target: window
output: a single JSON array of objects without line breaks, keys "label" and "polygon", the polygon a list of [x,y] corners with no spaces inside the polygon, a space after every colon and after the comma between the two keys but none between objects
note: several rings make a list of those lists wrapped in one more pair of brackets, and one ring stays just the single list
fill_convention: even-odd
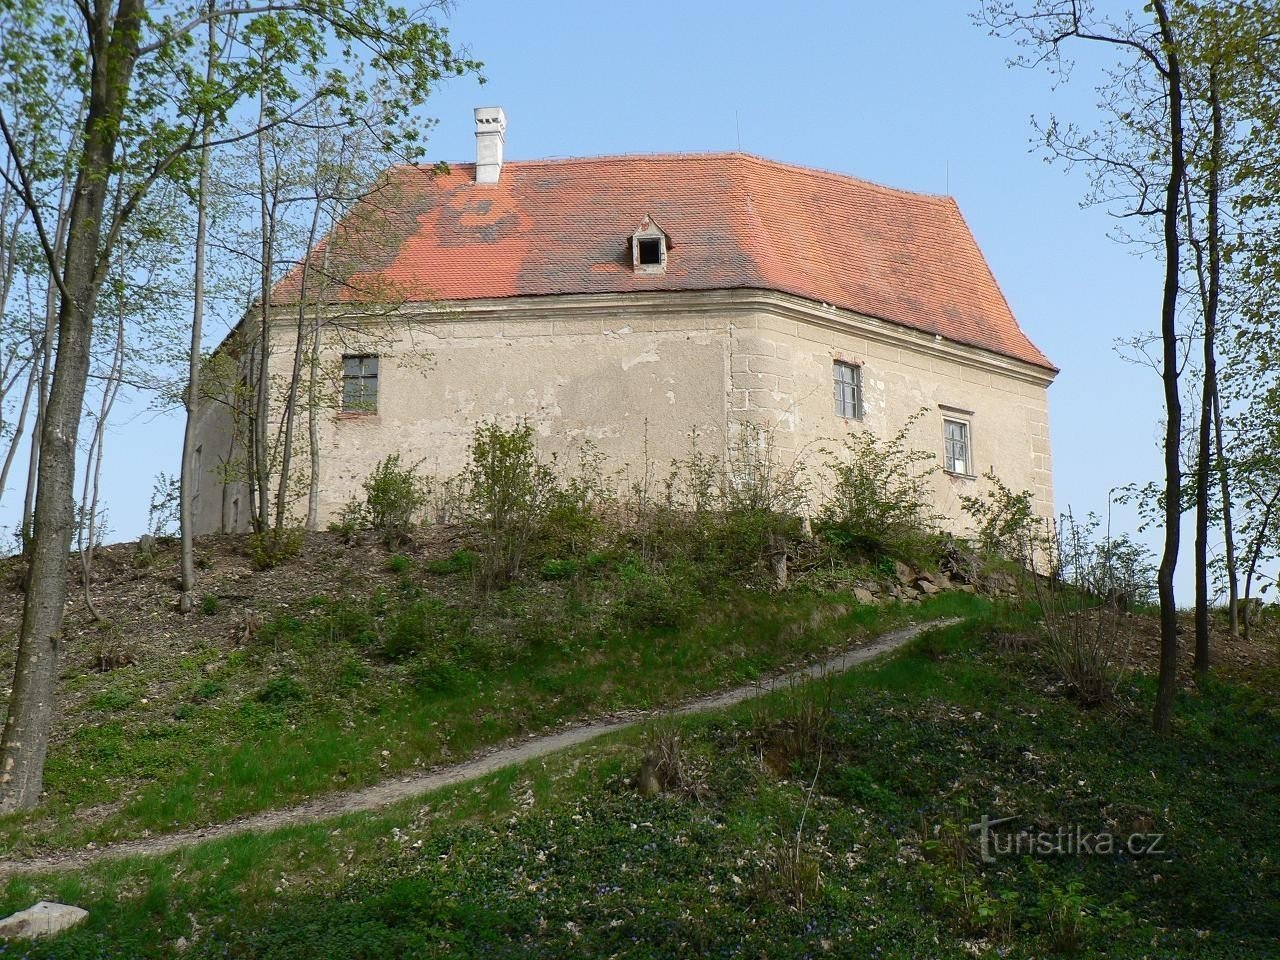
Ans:
[{"label": "window", "polygon": [[967,476],[971,474],[969,424],[964,421],[943,418],[945,455],[944,461],[946,471]]},{"label": "window", "polygon": [[232,499],[231,510],[232,514],[231,525],[231,532],[239,532],[240,518],[240,499],[238,496]]},{"label": "window", "polygon": [[192,497],[195,498],[199,496],[201,483],[202,469],[202,446],[197,446],[194,450],[192,462]]},{"label": "window", "polygon": [[833,366],[835,412],[839,416],[846,419],[862,420],[863,415],[863,407],[861,377],[861,367],[842,361],[834,361]]},{"label": "window", "polygon": [[669,236],[653,221],[651,216],[646,216],[639,228],[630,238],[632,264],[635,272],[645,274],[665,273],[668,249],[672,246]]},{"label": "window", "polygon": [[378,379],[378,357],[374,355],[344,355],[342,413],[374,413],[377,409]]},{"label": "window", "polygon": [[660,266],[662,262],[662,240],[658,237],[641,237],[637,239],[638,251],[638,261],[640,265],[649,266]]}]

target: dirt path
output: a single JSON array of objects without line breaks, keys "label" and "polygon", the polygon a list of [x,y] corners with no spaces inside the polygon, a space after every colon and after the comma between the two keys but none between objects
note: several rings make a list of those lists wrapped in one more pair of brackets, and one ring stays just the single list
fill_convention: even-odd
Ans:
[{"label": "dirt path", "polygon": [[[358,790],[328,794],[289,808],[265,811],[227,823],[124,842],[99,848],[37,858],[0,862],[0,877],[51,871],[82,869],[103,860],[135,856],[160,855],[198,844],[250,832],[264,832],[356,812],[375,811],[450,785],[476,780],[504,768],[540,758],[637,725],[667,711],[655,711],[631,718],[591,722],[573,726],[552,734],[538,735],[461,763],[409,776],[386,780]],[[683,716],[719,710],[771,692],[795,681],[809,680],[845,670],[896,649],[925,630],[959,622],[954,618],[915,624],[885,634],[833,658],[776,677],[766,683],[741,686],[690,700],[670,712]]]}]

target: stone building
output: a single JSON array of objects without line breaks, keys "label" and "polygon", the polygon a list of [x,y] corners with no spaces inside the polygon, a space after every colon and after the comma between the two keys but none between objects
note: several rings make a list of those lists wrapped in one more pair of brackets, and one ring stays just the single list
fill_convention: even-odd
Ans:
[{"label": "stone building", "polygon": [[[541,448],[568,458],[588,439],[623,473],[686,455],[695,429],[702,449],[719,449],[748,421],[769,430],[778,449],[802,457],[857,430],[893,433],[918,411],[910,442],[938,456],[937,508],[958,518],[958,496],[981,489],[981,474],[991,469],[1013,488],[1033,490],[1038,513],[1053,515],[1047,392],[1057,370],[1020,329],[953,198],[913,193],[738,153],[609,157],[503,162],[506,117],[499,108],[476,109],[477,161],[442,170],[399,166],[310,256],[325,265],[308,293],[297,269],[277,289],[270,365],[273,379],[287,378],[300,317],[314,317],[326,401],[317,419],[320,525],[328,521],[383,456],[396,451],[427,474],[450,475],[461,467],[473,427],[485,419],[528,420],[537,428]],[[248,529],[248,489],[225,478],[237,455],[231,403],[208,402],[200,415],[198,527],[202,532]],[[306,448],[294,456],[295,471],[310,476]]]}]

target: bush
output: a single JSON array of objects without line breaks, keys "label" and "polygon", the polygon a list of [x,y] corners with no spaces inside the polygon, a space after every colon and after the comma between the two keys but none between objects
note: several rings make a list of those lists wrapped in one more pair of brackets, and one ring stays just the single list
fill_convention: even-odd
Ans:
[{"label": "bush", "polygon": [[1052,555],[1051,533],[1045,520],[1034,513],[1032,494],[1028,489],[1015,493],[990,470],[983,477],[990,485],[982,496],[960,496],[961,506],[974,522],[978,547],[982,552],[1017,564],[1032,571],[1042,565],[1041,559]]},{"label": "bush", "polygon": [[300,553],[304,540],[304,532],[296,528],[283,528],[278,530],[274,529],[261,533],[251,534],[247,539],[247,552],[254,569],[263,570],[271,569],[294,558]]},{"label": "bush", "polygon": [[286,674],[282,674],[267,681],[257,692],[256,698],[259,702],[270,705],[279,706],[300,701],[306,699],[306,691],[294,677]]},{"label": "bush", "polygon": [[680,627],[690,620],[701,598],[686,577],[671,574],[658,563],[647,567],[642,561],[632,558],[622,564],[619,572],[621,593],[617,616],[632,627],[667,629]]},{"label": "bush", "polygon": [[848,437],[843,451],[825,451],[827,467],[833,477],[830,496],[819,513],[820,522],[830,528],[828,540],[871,557],[883,553],[913,557],[919,550],[922,542],[935,527],[937,519],[929,505],[932,499],[928,479],[939,469],[932,453],[908,447],[907,436],[926,411],[920,410],[894,436],[886,440],[865,429]]},{"label": "bush", "polygon": [[469,520],[479,528],[482,541],[479,564],[476,570],[478,586],[485,590],[505,586],[518,574],[528,546],[557,493],[556,478],[551,468],[539,461],[535,448],[533,427],[525,422],[509,429],[492,422],[477,427],[470,446],[470,463],[465,473],[466,485],[465,505]]},{"label": "bush", "polygon": [[1081,525],[1069,514],[1062,516],[1053,550],[1058,566],[1054,578],[1033,578],[1047,637],[1045,651],[1048,662],[1073,697],[1088,707],[1103,704],[1115,698],[1120,678],[1129,664],[1133,634],[1123,617],[1132,603],[1150,599],[1154,572],[1145,550],[1127,537],[1096,539],[1100,522],[1092,515]]},{"label": "bush", "polygon": [[412,603],[387,619],[382,635],[382,652],[387,659],[396,660],[410,657],[429,651],[451,651],[467,630],[467,621],[461,612],[435,599],[423,599]]},{"label": "bush", "polygon": [[478,559],[476,552],[465,549],[459,549],[447,558],[430,561],[425,564],[425,570],[429,573],[439,576],[447,576],[462,573],[472,573]]},{"label": "bush", "polygon": [[378,463],[363,484],[365,495],[364,514],[370,527],[381,535],[389,549],[395,549],[409,539],[428,500],[427,485],[412,466],[402,466],[400,455],[396,453],[388,456]]},{"label": "bush", "polygon": [[664,502],[642,510],[648,556],[676,555],[691,558],[717,576],[734,575],[756,569],[766,559],[782,565],[774,574],[785,580],[785,560],[789,545],[799,534],[802,524],[800,516],[807,508],[810,480],[798,460],[786,461],[777,448],[771,431],[752,424],[743,424],[730,443],[724,459],[700,449],[696,432],[688,456],[674,460],[665,482]]}]

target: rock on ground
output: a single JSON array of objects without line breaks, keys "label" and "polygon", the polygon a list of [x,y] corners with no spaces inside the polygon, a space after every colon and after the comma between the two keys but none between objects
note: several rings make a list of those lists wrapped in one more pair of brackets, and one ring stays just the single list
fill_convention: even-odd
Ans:
[{"label": "rock on ground", "polygon": [[55,935],[79,923],[88,915],[88,911],[75,906],[45,901],[40,901],[31,907],[13,914],[0,921],[0,939],[32,938]]}]

